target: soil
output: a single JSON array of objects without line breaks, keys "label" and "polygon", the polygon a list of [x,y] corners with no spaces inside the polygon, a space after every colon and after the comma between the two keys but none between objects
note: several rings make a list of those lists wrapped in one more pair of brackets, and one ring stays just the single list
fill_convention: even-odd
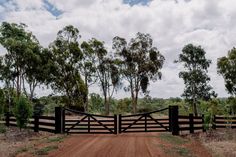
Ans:
[{"label": "soil", "polygon": [[181,144],[181,146],[177,146],[172,143],[169,143],[160,139],[159,137],[160,133],[141,133],[139,134],[134,134],[112,135],[71,135],[67,138],[59,145],[59,149],[51,153],[47,156],[54,157],[80,157],[78,156],[85,157],[170,157],[174,156],[176,157],[184,155],[174,151],[172,153],[172,147],[177,148],[181,150],[192,151],[192,156],[199,157],[212,157],[208,152],[199,142],[195,142],[191,141],[185,144]]}]

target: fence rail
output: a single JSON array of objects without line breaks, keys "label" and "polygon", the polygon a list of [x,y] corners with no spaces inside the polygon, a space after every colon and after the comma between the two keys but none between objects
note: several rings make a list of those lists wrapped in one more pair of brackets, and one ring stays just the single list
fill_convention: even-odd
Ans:
[{"label": "fence rail", "polygon": [[213,128],[215,129],[220,128],[236,128],[236,117],[229,116],[225,117],[227,116],[214,116],[213,124]]},{"label": "fence rail", "polygon": [[[35,116],[37,115],[33,116],[29,119],[28,125],[27,127],[34,130],[35,132],[44,131],[48,132],[55,133],[56,130],[55,125],[55,121],[56,121],[55,117],[51,116]],[[10,126],[17,126],[17,124],[16,117],[8,113],[5,114],[5,119],[4,124],[9,127]]]}]

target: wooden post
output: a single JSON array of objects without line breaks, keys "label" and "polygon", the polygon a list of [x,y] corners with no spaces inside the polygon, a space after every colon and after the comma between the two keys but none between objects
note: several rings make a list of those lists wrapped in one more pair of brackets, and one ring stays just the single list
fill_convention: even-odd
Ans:
[{"label": "wooden post", "polygon": [[63,133],[62,129],[63,127],[63,123],[62,118],[63,120],[62,111],[63,110],[62,107],[55,107],[55,133]]},{"label": "wooden post", "polygon": [[147,115],[145,115],[145,132],[147,132]]},{"label": "wooden post", "polygon": [[117,134],[117,115],[115,113],[114,118],[114,134]]},{"label": "wooden post", "polygon": [[213,119],[212,129],[216,129],[216,116],[214,114]]},{"label": "wooden post", "polygon": [[171,120],[171,125],[172,135],[179,135],[179,130],[178,115],[179,117],[178,113],[179,115],[178,110],[178,106],[170,106],[170,111],[171,109],[170,113],[171,111],[170,115],[171,113],[170,119],[171,117],[170,122]]},{"label": "wooden post", "polygon": [[170,105],[169,108],[169,132],[172,132],[172,116],[171,112],[172,110]]},{"label": "wooden post", "polygon": [[88,133],[90,133],[90,116],[88,116]]},{"label": "wooden post", "polygon": [[66,109],[62,108],[62,133],[65,133],[65,110]]},{"label": "wooden post", "polygon": [[34,132],[39,132],[39,116],[38,115],[34,115]]},{"label": "wooden post", "polygon": [[205,124],[204,115],[203,113],[202,116],[202,122],[203,132],[206,132]]},{"label": "wooden post", "polygon": [[194,119],[193,114],[189,114],[189,121],[190,133],[194,133]]},{"label": "wooden post", "polygon": [[118,130],[119,128],[119,133],[121,133],[122,129],[121,131],[122,123],[122,116],[123,115],[119,114],[119,126]]},{"label": "wooden post", "polygon": [[11,113],[7,112],[5,114],[5,124],[8,128],[10,125],[10,114]]}]

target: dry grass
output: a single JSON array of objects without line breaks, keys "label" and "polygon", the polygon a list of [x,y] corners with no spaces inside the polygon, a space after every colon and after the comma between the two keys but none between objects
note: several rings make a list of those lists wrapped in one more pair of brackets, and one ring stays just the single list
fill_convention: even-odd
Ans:
[{"label": "dry grass", "polygon": [[236,130],[234,129],[216,129],[218,130],[207,131],[209,132],[192,135],[189,135],[190,138],[193,138],[197,140],[200,140],[203,145],[210,151],[211,151],[213,157],[236,157]]}]

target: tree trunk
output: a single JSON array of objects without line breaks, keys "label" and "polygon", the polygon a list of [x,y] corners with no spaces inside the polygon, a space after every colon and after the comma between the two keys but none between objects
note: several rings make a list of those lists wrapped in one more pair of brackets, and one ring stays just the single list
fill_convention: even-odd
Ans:
[{"label": "tree trunk", "polygon": [[107,98],[107,96],[104,97],[105,101],[105,115],[109,115],[109,102]]},{"label": "tree trunk", "polygon": [[89,102],[88,96],[88,92],[89,94],[88,89],[88,84],[87,75],[85,75],[85,85],[87,89],[86,102],[83,104],[85,104],[84,107],[84,111],[87,112],[88,112],[88,100]]},{"label": "tree trunk", "polygon": [[198,116],[197,107],[197,105],[195,101],[193,104],[193,111],[195,116]]}]

